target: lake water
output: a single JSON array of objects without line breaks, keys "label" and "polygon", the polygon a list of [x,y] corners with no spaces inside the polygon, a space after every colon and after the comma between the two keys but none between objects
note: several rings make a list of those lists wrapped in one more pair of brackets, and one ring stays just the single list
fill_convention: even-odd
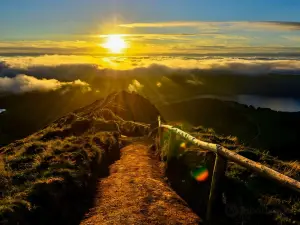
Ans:
[{"label": "lake water", "polygon": [[261,108],[269,108],[275,111],[290,112],[299,112],[300,110],[300,99],[287,98],[279,97],[267,97],[263,96],[247,95],[243,95],[231,96],[227,97],[208,95],[210,96],[199,96],[197,97],[203,98],[207,97],[211,98],[215,98],[217,99],[233,101],[237,102],[241,104],[250,105],[256,108],[260,107]]},{"label": "lake water", "polygon": [[269,108],[276,111],[291,112],[299,112],[300,110],[300,99],[285,98],[273,97],[252,96],[250,95],[238,95],[240,96],[233,97],[232,100],[238,102],[242,104],[251,105],[257,108],[257,107],[264,108]]}]

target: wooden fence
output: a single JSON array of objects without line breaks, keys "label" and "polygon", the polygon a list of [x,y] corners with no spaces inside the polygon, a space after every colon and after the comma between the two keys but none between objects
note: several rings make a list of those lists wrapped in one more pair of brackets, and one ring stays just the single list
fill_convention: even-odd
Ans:
[{"label": "wooden fence", "polygon": [[242,166],[255,172],[266,178],[270,179],[281,185],[285,186],[294,190],[300,193],[300,182],[291,178],[272,169],[261,164],[244,157],[238,154],[233,151],[227,149],[220,145],[199,140],[191,135],[175,127],[168,125],[162,124],[159,116],[158,120],[159,130],[158,129],[159,141],[160,148],[163,144],[163,130],[166,129],[170,131],[174,134],[176,134],[196,145],[205,150],[207,150],[216,153],[216,159],[214,165],[214,169],[212,177],[210,194],[207,209],[207,220],[209,221],[211,217],[212,213],[211,211],[214,203],[216,194],[218,187],[219,178],[226,168],[226,159],[234,162],[241,166]]}]

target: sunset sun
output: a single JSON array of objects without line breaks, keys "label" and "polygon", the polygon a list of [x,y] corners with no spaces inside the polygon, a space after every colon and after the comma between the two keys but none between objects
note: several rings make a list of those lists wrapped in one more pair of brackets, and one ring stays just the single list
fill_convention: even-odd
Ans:
[{"label": "sunset sun", "polygon": [[124,40],[121,35],[109,35],[107,38],[106,42],[103,45],[103,47],[107,49],[112,53],[122,53],[128,46],[126,42]]}]

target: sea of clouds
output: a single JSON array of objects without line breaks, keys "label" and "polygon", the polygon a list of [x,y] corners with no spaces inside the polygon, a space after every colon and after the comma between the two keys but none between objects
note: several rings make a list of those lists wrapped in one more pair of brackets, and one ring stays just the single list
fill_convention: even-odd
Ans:
[{"label": "sea of clouds", "polygon": [[[107,77],[116,79],[123,76],[166,76],[174,73],[183,75],[190,74],[194,71],[210,71],[214,73],[231,73],[236,75],[261,76],[273,73],[296,74],[300,74],[300,57],[231,57],[209,56],[188,57],[186,56],[145,56],[125,57],[121,56],[117,57],[103,57],[76,55],[44,55],[42,56],[28,56],[0,57],[0,91],[15,93],[19,93],[33,91],[43,91],[56,90],[65,86],[80,86],[89,87],[88,77]],[[143,87],[143,85],[134,80],[128,87],[129,91],[134,91]]]}]

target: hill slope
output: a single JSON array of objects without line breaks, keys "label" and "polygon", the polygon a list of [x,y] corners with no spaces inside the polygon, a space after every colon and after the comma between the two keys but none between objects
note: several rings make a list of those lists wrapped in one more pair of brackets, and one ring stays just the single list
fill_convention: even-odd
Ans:
[{"label": "hill slope", "polygon": [[[64,224],[70,224],[79,219],[82,209],[81,204],[87,189],[94,188],[98,175],[107,175],[109,165],[120,157],[120,147],[122,143],[120,139],[121,134],[131,136],[142,136],[148,134],[150,127],[141,122],[151,123],[159,114],[155,107],[141,96],[124,92],[120,92],[109,96],[103,100],[97,101],[92,104],[77,110],[57,120],[43,129],[23,139],[14,142],[0,149],[0,221],[10,224],[16,224],[20,221],[24,224],[59,224],[60,220]],[[148,116],[134,113],[139,111],[134,109],[135,104],[148,112]],[[77,197],[82,195],[82,199]]]}]

